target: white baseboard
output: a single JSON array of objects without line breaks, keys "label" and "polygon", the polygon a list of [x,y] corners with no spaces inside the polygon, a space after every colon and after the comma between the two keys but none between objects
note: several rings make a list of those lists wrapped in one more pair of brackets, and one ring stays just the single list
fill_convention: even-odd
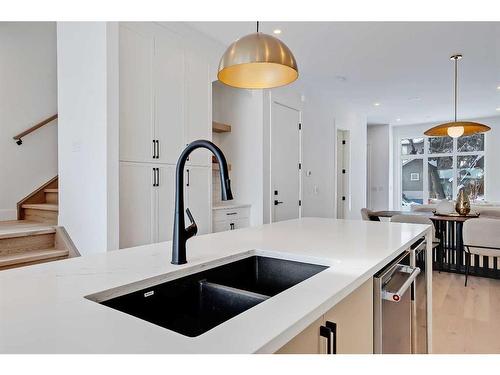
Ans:
[{"label": "white baseboard", "polygon": [[0,221],[15,220],[17,219],[17,210],[15,209],[0,209]]}]

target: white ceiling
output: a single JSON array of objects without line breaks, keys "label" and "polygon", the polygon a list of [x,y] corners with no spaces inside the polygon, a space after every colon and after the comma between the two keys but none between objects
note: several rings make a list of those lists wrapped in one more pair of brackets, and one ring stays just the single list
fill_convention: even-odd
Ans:
[{"label": "white ceiling", "polygon": [[[262,32],[271,33],[276,28],[282,29],[282,34],[278,36],[292,49],[299,65],[300,79],[303,83],[331,91],[334,95],[345,98],[367,113],[369,123],[407,124],[449,120],[453,114],[453,63],[448,59],[452,54],[461,53],[464,57],[459,64],[459,117],[466,118],[483,117],[500,115],[496,108],[500,107],[500,59],[500,22],[327,22],[263,22],[260,27]],[[245,22],[189,22],[191,26],[226,45],[239,37],[255,30],[255,23]],[[382,103],[377,107],[373,106],[375,102]]]}]

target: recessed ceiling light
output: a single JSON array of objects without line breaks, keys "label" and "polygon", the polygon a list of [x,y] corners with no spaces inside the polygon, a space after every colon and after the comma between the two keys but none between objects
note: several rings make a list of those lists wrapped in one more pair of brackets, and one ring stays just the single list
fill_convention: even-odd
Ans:
[{"label": "recessed ceiling light", "polygon": [[277,34],[281,34],[282,32],[280,29],[276,29],[272,31],[274,32],[272,33]]},{"label": "recessed ceiling light", "polygon": [[397,118],[396,121],[399,122],[402,120],[399,118]]},{"label": "recessed ceiling light", "polygon": [[495,111],[500,111],[500,107],[499,107],[495,109],[497,110]]},{"label": "recessed ceiling light", "polygon": [[500,90],[500,84],[498,87],[497,85],[497,90]]},{"label": "recessed ceiling light", "polygon": [[377,107],[381,105],[381,103],[377,102],[373,103],[373,105]]}]

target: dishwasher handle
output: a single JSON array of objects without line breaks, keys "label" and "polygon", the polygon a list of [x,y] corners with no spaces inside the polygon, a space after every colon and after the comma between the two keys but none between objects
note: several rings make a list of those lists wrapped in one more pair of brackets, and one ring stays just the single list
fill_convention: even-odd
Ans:
[{"label": "dishwasher handle", "polygon": [[407,290],[416,278],[420,273],[421,271],[419,267],[411,267],[402,265],[398,265],[400,272],[408,273],[409,275],[405,281],[396,292],[386,291],[388,290],[383,289],[382,294],[382,298],[389,301],[398,303],[402,297]]}]

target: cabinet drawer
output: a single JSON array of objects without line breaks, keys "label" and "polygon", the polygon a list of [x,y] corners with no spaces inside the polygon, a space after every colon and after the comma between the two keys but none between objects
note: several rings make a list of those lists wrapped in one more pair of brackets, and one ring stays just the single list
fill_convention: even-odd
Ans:
[{"label": "cabinet drawer", "polygon": [[249,218],[249,208],[247,207],[237,207],[239,208],[229,209],[224,209],[214,210],[213,218],[214,222],[218,222],[222,221],[231,220],[233,221],[245,218]]},{"label": "cabinet drawer", "polygon": [[219,232],[238,229],[244,228],[249,226],[249,220],[248,218],[244,218],[242,219],[236,220],[214,221],[213,226],[213,231],[215,232]]}]

